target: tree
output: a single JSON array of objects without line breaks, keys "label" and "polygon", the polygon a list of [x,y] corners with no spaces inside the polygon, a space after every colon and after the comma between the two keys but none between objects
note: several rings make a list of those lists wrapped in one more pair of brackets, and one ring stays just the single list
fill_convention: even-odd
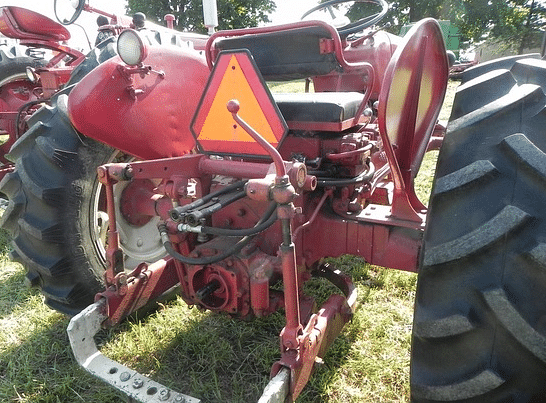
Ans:
[{"label": "tree", "polygon": [[[459,28],[461,43],[468,45],[474,44],[489,38],[502,42],[507,48],[511,47],[519,53],[523,52],[525,48],[539,46],[541,41],[540,28],[546,24],[546,0],[399,0],[391,3],[389,13],[380,24],[390,23],[391,27],[387,30],[393,33],[398,33],[403,25],[428,17],[444,20],[449,20]],[[372,5],[364,3],[351,7],[347,16],[353,21],[373,11]]]},{"label": "tree", "polygon": [[[385,17],[380,23],[380,25],[390,24],[389,31],[393,33],[400,32],[401,27],[412,22],[415,22],[427,17],[439,19],[450,19],[455,16],[457,8],[454,3],[459,3],[463,0],[399,0],[389,4],[389,11]],[[376,4],[369,2],[360,2],[356,1],[349,9],[346,15],[352,21],[356,21],[364,16],[373,14],[379,10]],[[328,0],[321,0],[323,2]]]},{"label": "tree", "polygon": [[[175,15],[175,28],[197,32],[206,33],[206,28],[203,21],[203,11],[202,0],[128,0],[127,12],[131,15],[137,12],[141,12],[145,14],[149,20],[162,24],[164,15],[169,14]],[[219,29],[232,29],[256,26],[260,23],[269,22],[268,14],[272,13],[275,9],[275,4],[273,0],[217,0]]]},{"label": "tree", "polygon": [[511,7],[507,7],[499,20],[492,30],[492,36],[498,38],[517,50],[518,54],[522,54],[525,48],[539,47],[542,39],[542,33],[541,29],[544,25],[546,21],[546,9],[542,3],[537,0],[512,0],[507,3]]}]

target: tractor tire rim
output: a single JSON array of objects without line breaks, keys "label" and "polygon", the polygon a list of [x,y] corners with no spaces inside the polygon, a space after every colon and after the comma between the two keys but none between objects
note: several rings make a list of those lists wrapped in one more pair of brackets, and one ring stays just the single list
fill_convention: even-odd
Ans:
[{"label": "tractor tire rim", "polygon": [[[130,270],[136,268],[141,262],[153,262],[167,255],[162,243],[157,227],[160,217],[155,217],[144,225],[136,226],[129,223],[124,219],[119,209],[119,202],[122,193],[127,183],[121,182],[114,185],[114,198],[116,201],[116,214],[117,228],[120,240],[120,244],[125,256],[125,269]],[[99,182],[97,177],[94,181],[91,204],[91,235],[96,249],[97,255],[101,257],[106,265],[105,259],[107,246],[109,219],[106,209],[106,204],[104,186]],[[121,162],[120,160],[127,162],[126,156],[117,150],[107,162]]]},{"label": "tractor tire rim", "polygon": [[28,81],[28,79],[26,73],[19,73],[11,76],[7,77],[1,81],[0,82],[0,87],[1,87],[5,85],[14,81],[22,81],[20,80]]}]

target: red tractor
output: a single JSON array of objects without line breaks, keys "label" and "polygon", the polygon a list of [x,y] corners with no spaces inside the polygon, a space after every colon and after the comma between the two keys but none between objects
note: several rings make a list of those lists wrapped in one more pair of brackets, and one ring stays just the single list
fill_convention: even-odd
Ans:
[{"label": "red tractor", "polygon": [[[67,331],[77,360],[88,371],[137,401],[195,402],[200,400],[178,393],[100,354],[92,338],[101,327],[112,327],[132,313],[176,289],[187,304],[241,319],[265,316],[283,308],[287,322],[280,335],[280,358],[271,368],[271,381],[259,402],[294,401],[305,386],[314,367],[353,314],[357,295],[351,279],[322,260],[351,253],[383,267],[419,272],[412,350],[412,402],[538,402],[546,395],[546,305],[540,302],[546,289],[545,226],[542,209],[545,179],[544,92],[546,65],[539,57],[505,59],[468,70],[458,91],[445,138],[437,120],[446,89],[450,66],[438,22],[429,18],[417,23],[403,39],[390,35],[375,27],[389,9],[384,0],[373,0],[379,11],[370,16],[337,28],[321,21],[306,21],[279,26],[217,32],[209,38],[203,53],[190,46],[159,45],[154,31],[127,29],[117,37],[117,54],[58,95],[29,119],[30,128],[10,150],[16,168],[0,183],[0,190],[10,198],[2,224],[13,233],[13,253],[26,266],[28,283],[40,287],[49,306],[74,316]],[[442,145],[428,211],[415,195],[414,181],[425,152]],[[326,278],[341,290],[318,308],[302,287],[313,275]],[[315,92],[271,95],[265,81],[311,79]],[[331,0],[313,9],[336,6],[347,1]]]}]

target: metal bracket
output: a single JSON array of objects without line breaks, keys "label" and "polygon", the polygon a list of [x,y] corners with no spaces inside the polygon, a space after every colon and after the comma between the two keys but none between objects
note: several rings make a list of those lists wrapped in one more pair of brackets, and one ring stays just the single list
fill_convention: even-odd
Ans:
[{"label": "metal bracket", "polygon": [[200,403],[201,400],[174,391],[152,380],[129,368],[102,355],[95,344],[93,337],[101,328],[101,323],[109,317],[105,314],[106,300],[103,298],[88,307],[72,318],[68,326],[67,331],[73,353],[78,363],[87,371],[125,394],[135,401],[143,403],[155,403],[159,402],[176,403]]},{"label": "metal bracket", "polygon": [[[106,357],[98,350],[93,338],[101,328],[101,324],[109,317],[105,313],[106,299],[102,298],[97,302],[89,306],[71,319],[67,331],[73,353],[77,361],[86,371],[109,384],[129,397],[131,402],[152,403],[164,402],[171,403],[200,403],[201,400],[172,390],[160,384],[121,364]],[[258,403],[284,403],[289,394],[290,382],[290,369],[284,367],[267,385]]]}]

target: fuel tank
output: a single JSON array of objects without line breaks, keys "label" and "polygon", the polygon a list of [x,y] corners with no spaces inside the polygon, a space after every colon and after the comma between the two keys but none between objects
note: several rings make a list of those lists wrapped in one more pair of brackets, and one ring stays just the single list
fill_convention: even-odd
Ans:
[{"label": "fuel tank", "polygon": [[190,130],[190,123],[208,78],[209,72],[205,58],[193,49],[154,46],[148,49],[148,55],[143,63],[146,73],[133,71],[116,56],[100,65],[84,77],[71,91],[68,101],[68,111],[72,124],[82,134],[142,159],[153,159],[180,156],[189,152],[194,147],[195,142]]}]

